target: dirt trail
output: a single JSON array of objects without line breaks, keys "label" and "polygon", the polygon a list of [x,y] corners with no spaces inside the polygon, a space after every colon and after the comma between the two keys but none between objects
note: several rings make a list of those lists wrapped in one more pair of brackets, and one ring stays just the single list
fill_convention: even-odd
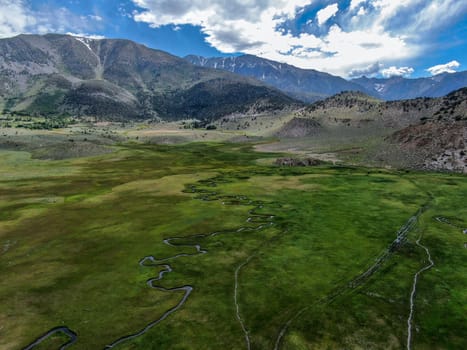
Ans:
[{"label": "dirt trail", "polygon": [[241,316],[240,310],[240,306],[238,300],[239,278],[239,274],[242,268],[247,265],[250,261],[255,255],[251,255],[241,264],[236,268],[235,273],[234,296],[234,302],[236,310],[236,317],[238,321],[240,324],[245,336],[245,340],[247,347],[248,350],[252,349],[251,348],[251,345],[249,336],[249,332],[246,327],[245,323]]},{"label": "dirt trail", "polygon": [[414,303],[416,292],[417,283],[419,278],[420,274],[432,268],[434,265],[431,255],[427,247],[423,246],[420,242],[421,236],[417,239],[416,243],[418,246],[425,250],[428,258],[429,264],[420,269],[414,276],[412,291],[410,297],[410,311],[409,316],[407,320],[407,350],[411,350],[412,330],[412,324],[415,307]]},{"label": "dirt trail", "polygon": [[[184,291],[185,293],[183,297],[177,305],[167,311],[158,319],[149,324],[139,332],[129,335],[120,338],[111,344],[106,346],[107,349],[112,348],[124,342],[138,337],[144,334],[156,325],[178,310],[183,306],[194,289],[194,287],[190,285],[172,288],[167,288],[153,283],[159,281],[164,277],[164,275],[173,271],[171,266],[167,262],[183,257],[189,257],[201,254],[208,254],[207,250],[202,248],[201,244],[197,242],[191,243],[175,243],[178,241],[200,240],[222,234],[236,234],[242,232],[254,231],[261,230],[273,224],[274,215],[268,214],[258,214],[256,210],[263,208],[263,202],[250,200],[247,196],[239,195],[232,196],[222,195],[213,190],[208,190],[204,188],[199,188],[203,185],[209,187],[217,187],[217,183],[221,182],[225,183],[229,181],[222,177],[217,177],[213,179],[200,181],[198,186],[192,184],[189,188],[191,193],[198,193],[197,199],[205,201],[220,201],[222,205],[236,205],[253,206],[253,209],[249,210],[246,222],[251,226],[242,226],[234,229],[221,231],[216,231],[205,234],[198,234],[182,237],[172,237],[164,239],[163,243],[171,247],[184,248],[194,248],[196,252],[190,253],[181,253],[162,259],[157,259],[153,256],[144,257],[140,262],[140,266],[160,267],[164,268],[159,273],[158,277],[152,278],[147,281],[148,286],[155,289],[166,292],[173,292]],[[238,292],[238,279],[240,270],[250,261],[253,256],[251,256],[236,269],[235,276],[234,301],[236,308],[236,316],[245,335],[245,339],[248,350],[250,349],[250,344],[249,335],[244,322],[240,314],[240,309],[237,298]],[[150,261],[149,265],[146,261]]]},{"label": "dirt trail", "polygon": [[274,350],[279,350],[283,339],[290,325],[307,310],[318,303],[328,303],[349,290],[353,290],[363,285],[375,273],[379,270],[383,263],[391,257],[393,253],[397,251],[406,241],[408,233],[416,226],[418,219],[428,207],[428,203],[418,210],[416,214],[410,217],[407,221],[397,232],[396,237],[390,245],[376,257],[375,262],[362,273],[351,280],[344,285],[339,286],[333,290],[330,294],[299,310],[290,318],[285,322],[279,331],[275,341]]}]

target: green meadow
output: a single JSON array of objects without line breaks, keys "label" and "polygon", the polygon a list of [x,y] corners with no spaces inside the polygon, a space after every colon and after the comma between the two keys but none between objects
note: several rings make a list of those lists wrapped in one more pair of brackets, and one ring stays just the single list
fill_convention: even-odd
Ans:
[{"label": "green meadow", "polygon": [[193,143],[173,146],[126,144],[115,147],[115,152],[95,157],[53,161],[32,159],[27,152],[0,151],[0,349],[25,349],[54,327],[65,327],[76,334],[76,340],[59,330],[28,348],[41,349],[72,349],[353,349],[407,349],[408,321],[415,274],[429,264],[428,251],[435,265],[419,274],[413,299],[414,304],[410,348],[415,349],[467,349],[467,236],[462,231],[467,228],[467,177],[462,175],[326,165],[304,168],[288,168],[269,165],[279,154],[254,152],[252,146],[243,144]]}]

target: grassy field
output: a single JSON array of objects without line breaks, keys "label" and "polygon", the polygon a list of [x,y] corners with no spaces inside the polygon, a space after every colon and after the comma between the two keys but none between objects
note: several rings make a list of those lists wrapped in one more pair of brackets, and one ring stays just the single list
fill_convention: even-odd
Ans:
[{"label": "grassy field", "polygon": [[[31,159],[26,152],[0,151],[0,349],[22,349],[55,327],[65,327],[78,336],[70,349],[104,349],[107,345],[123,349],[406,349],[411,296],[415,274],[429,263],[426,247],[435,265],[419,274],[414,295],[413,327],[411,344],[413,349],[461,349],[467,347],[467,296],[466,235],[461,231],[467,227],[467,178],[461,175],[403,172],[365,168],[326,165],[312,168],[279,168],[266,165],[265,158],[277,158],[277,154],[255,153],[248,144],[191,143],[174,146],[123,144],[107,155],[56,161]],[[57,349],[72,338],[59,331],[40,342],[34,349]],[[136,334],[159,320],[142,335],[117,343],[123,337]],[[404,233],[399,231],[407,224],[409,229]]]}]

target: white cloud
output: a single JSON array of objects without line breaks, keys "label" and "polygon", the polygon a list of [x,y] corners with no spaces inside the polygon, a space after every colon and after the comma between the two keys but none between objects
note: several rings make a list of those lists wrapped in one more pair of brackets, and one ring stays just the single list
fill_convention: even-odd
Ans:
[{"label": "white cloud", "polygon": [[107,37],[100,35],[84,33],[80,33],[68,32],[65,34],[72,36],[80,38],[84,38],[98,40],[104,39]]},{"label": "white cloud", "polygon": [[244,21],[250,23],[260,20],[266,19],[273,20],[274,15],[283,18],[293,18],[298,10],[302,9],[306,5],[310,4],[311,0],[233,0],[229,1],[217,0],[132,0],[135,4],[144,10],[135,14],[135,19],[147,22],[157,27],[158,26],[169,24],[176,24],[211,25],[217,22],[221,19],[228,21]]},{"label": "white cloud", "polygon": [[37,28],[39,25],[48,30],[45,32],[52,33],[81,32],[86,33],[93,32],[104,24],[101,17],[97,15],[79,15],[64,7],[52,7],[46,4],[33,13],[36,20],[36,25],[27,28],[28,32],[32,33],[36,33],[38,32]]},{"label": "white cloud", "polygon": [[367,12],[364,7],[360,7],[359,11],[357,12],[357,16],[363,16],[367,14]]},{"label": "white cloud", "polygon": [[383,67],[384,66],[380,62],[376,62],[374,63],[362,68],[355,68],[351,70],[348,74],[349,77],[354,78],[365,76],[369,77],[377,75]]},{"label": "white cloud", "polygon": [[14,1],[8,0],[0,0],[0,37],[9,37],[20,34],[24,32],[28,26],[34,25],[36,22],[35,18],[29,14],[26,7],[25,2],[21,0]]},{"label": "white cloud", "polygon": [[366,0],[352,0],[350,4],[350,10],[354,10],[355,9],[361,4],[366,2]]},{"label": "white cloud", "polygon": [[[431,0],[429,1],[424,1],[425,5],[416,14],[413,18],[414,20],[408,28],[408,30],[417,33],[422,33],[425,31],[430,31],[436,28],[441,27],[449,23],[454,18],[467,14],[467,2],[464,0]],[[420,2],[420,0],[414,1],[412,2]]]},{"label": "white cloud", "polygon": [[437,75],[443,73],[455,73],[456,69],[460,67],[460,63],[458,61],[454,60],[445,64],[436,65],[425,70],[429,72],[429,73],[433,75]]},{"label": "white cloud", "polygon": [[64,33],[68,31],[79,32],[94,32],[98,27],[103,25],[103,18],[97,15],[89,15],[85,16],[74,13],[64,7],[55,7],[45,2],[33,11],[29,6],[30,2],[26,0],[0,0],[0,37],[11,37],[20,34],[29,34]]},{"label": "white cloud", "polygon": [[333,4],[324,8],[317,12],[317,19],[319,24],[321,25],[325,23],[338,12],[338,4]]},{"label": "white cloud", "polygon": [[286,52],[292,48],[287,42],[289,34],[281,32],[277,27],[287,19],[293,19],[297,11],[308,4],[310,0],[255,0],[251,1],[239,0],[232,0],[228,2],[220,0],[132,0],[135,4],[145,9],[134,14],[134,20],[148,23],[155,27],[171,24],[176,25],[190,24],[201,27],[203,32],[207,35],[207,42],[221,51],[226,52],[234,52],[257,53],[263,51],[270,51],[273,41],[277,52]]},{"label": "white cloud", "polygon": [[101,21],[104,19],[101,16],[97,15],[88,15],[89,18],[96,21]]},{"label": "white cloud", "polygon": [[[304,68],[311,68],[345,76],[354,71],[362,70],[378,62],[388,68],[387,74],[395,72],[402,67],[389,71],[394,63],[413,58],[431,49],[427,44],[434,31],[467,14],[467,2],[458,0],[353,0],[349,2],[329,1],[330,5],[320,9],[315,17],[304,26],[302,32],[297,32],[292,29],[298,16],[302,16],[311,9],[316,10],[319,2],[311,0],[130,0],[139,8],[131,14],[121,5],[119,9],[121,15],[157,27],[169,25],[176,31],[184,25],[198,26],[205,35],[207,43],[224,53],[245,53],[284,62]],[[30,0],[0,0],[0,38],[21,33],[73,32],[78,33],[97,33],[107,24],[96,14],[81,16],[64,7],[55,7],[48,2],[40,2],[34,12],[29,8]]]},{"label": "white cloud", "polygon": [[389,68],[383,69],[381,70],[381,74],[386,78],[395,77],[393,76],[402,77],[407,77],[414,73],[414,69],[411,67],[402,67],[390,66]]},{"label": "white cloud", "polygon": [[[310,0],[232,0],[228,2],[221,0],[132,0],[141,9],[133,14],[134,20],[148,23],[152,26],[192,24],[200,27],[210,45],[225,53],[241,52],[291,64],[304,68],[311,68],[326,71],[334,74],[345,75],[353,68],[387,60],[399,60],[412,57],[418,53],[419,48],[417,44],[408,45],[403,37],[395,35],[379,26],[367,25],[351,30],[333,23],[320,37],[303,31],[295,35],[281,26],[287,20],[293,20],[302,9],[314,1]],[[334,15],[338,5],[329,5]],[[323,16],[319,21],[321,25],[327,17]]]},{"label": "white cloud", "polygon": [[383,64],[379,62],[374,63],[362,68],[354,68],[348,73],[348,77],[353,78],[361,77],[362,76],[373,77],[381,74],[383,77],[388,78],[396,76],[400,76],[407,77],[414,73],[414,69],[411,67],[401,67],[391,66],[385,69]]}]

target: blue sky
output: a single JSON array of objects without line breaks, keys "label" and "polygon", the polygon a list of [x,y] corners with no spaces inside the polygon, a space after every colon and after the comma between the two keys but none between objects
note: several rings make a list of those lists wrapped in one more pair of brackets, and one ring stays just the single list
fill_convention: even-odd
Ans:
[{"label": "blue sky", "polygon": [[467,70],[467,0],[346,0],[342,1],[324,0],[123,0],[119,1],[99,0],[0,0],[0,37],[8,37],[21,33],[68,33],[99,38],[126,38],[181,56],[192,54],[207,56],[221,56],[248,53],[305,68],[311,68],[346,77],[356,77],[362,75],[384,77],[397,76],[416,77],[463,70]]}]

